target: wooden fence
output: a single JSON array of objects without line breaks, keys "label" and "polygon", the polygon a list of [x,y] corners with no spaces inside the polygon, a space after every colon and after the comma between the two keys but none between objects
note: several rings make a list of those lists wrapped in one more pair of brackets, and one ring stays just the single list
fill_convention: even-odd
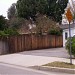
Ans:
[{"label": "wooden fence", "polygon": [[11,53],[20,52],[28,50],[42,49],[49,48],[53,48],[62,47],[63,45],[63,40],[62,36],[50,35],[40,35],[38,36],[34,34],[32,35],[28,34],[24,34],[26,35],[11,36],[7,37],[0,37],[0,54],[4,54]]},{"label": "wooden fence", "polygon": [[51,48],[62,47],[63,45],[63,40],[62,36],[48,35],[38,35],[40,36],[35,35],[25,34],[25,35],[11,36],[8,38],[8,40],[9,52],[12,53],[24,51],[29,50],[42,49],[47,48]]},{"label": "wooden fence", "polygon": [[6,37],[0,37],[0,56],[1,54],[5,54],[9,53],[8,40],[8,38]]}]

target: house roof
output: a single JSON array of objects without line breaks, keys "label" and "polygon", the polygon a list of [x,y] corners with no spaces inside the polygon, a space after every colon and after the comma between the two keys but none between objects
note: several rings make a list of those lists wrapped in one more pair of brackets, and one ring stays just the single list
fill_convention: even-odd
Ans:
[{"label": "house roof", "polygon": [[[60,28],[64,29],[68,29],[69,28],[69,24],[65,24],[63,25],[64,24],[60,25]],[[70,27],[73,28],[75,27],[75,22],[74,24],[70,24]]]}]

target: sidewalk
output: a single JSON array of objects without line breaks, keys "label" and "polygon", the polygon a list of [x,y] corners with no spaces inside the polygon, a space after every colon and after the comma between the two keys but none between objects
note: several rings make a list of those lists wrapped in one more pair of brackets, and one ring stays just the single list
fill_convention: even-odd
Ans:
[{"label": "sidewalk", "polygon": [[[10,55],[6,55],[0,56],[0,63],[9,64],[21,66],[27,67],[32,66],[40,66],[51,62],[58,61],[68,62],[69,64],[70,60],[70,59],[63,58],[53,57],[37,56],[31,55],[15,54],[8,54]],[[73,62],[74,65],[75,63],[75,59],[74,58],[72,62]]]}]

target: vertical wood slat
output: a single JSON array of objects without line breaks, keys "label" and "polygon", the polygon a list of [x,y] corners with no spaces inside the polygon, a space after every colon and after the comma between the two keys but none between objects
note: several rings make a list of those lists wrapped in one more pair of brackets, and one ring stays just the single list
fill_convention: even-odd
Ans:
[{"label": "vertical wood slat", "polygon": [[6,37],[1,37],[0,35],[0,54],[7,54],[9,52],[8,43],[8,38]]},{"label": "vertical wood slat", "polygon": [[21,47],[23,52],[25,50],[25,46],[24,48],[25,44],[25,38],[23,34],[22,37],[22,46]]},{"label": "vertical wood slat", "polygon": [[9,37],[9,46],[10,52],[19,52],[27,50],[40,49],[49,48],[62,47],[63,45],[63,40],[62,36],[48,35],[44,35],[40,36],[42,35],[38,36],[33,34],[33,35],[28,34],[24,34],[24,35],[13,36]]}]

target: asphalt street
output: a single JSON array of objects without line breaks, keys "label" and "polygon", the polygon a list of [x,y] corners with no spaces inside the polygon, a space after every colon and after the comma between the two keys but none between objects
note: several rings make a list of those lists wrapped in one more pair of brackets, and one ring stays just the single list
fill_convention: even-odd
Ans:
[{"label": "asphalt street", "polygon": [[21,68],[18,67],[6,66],[2,64],[0,64],[0,75],[75,75],[73,74],[68,74],[64,73],[52,72],[45,72],[31,69],[27,68],[25,68],[19,67]]}]

